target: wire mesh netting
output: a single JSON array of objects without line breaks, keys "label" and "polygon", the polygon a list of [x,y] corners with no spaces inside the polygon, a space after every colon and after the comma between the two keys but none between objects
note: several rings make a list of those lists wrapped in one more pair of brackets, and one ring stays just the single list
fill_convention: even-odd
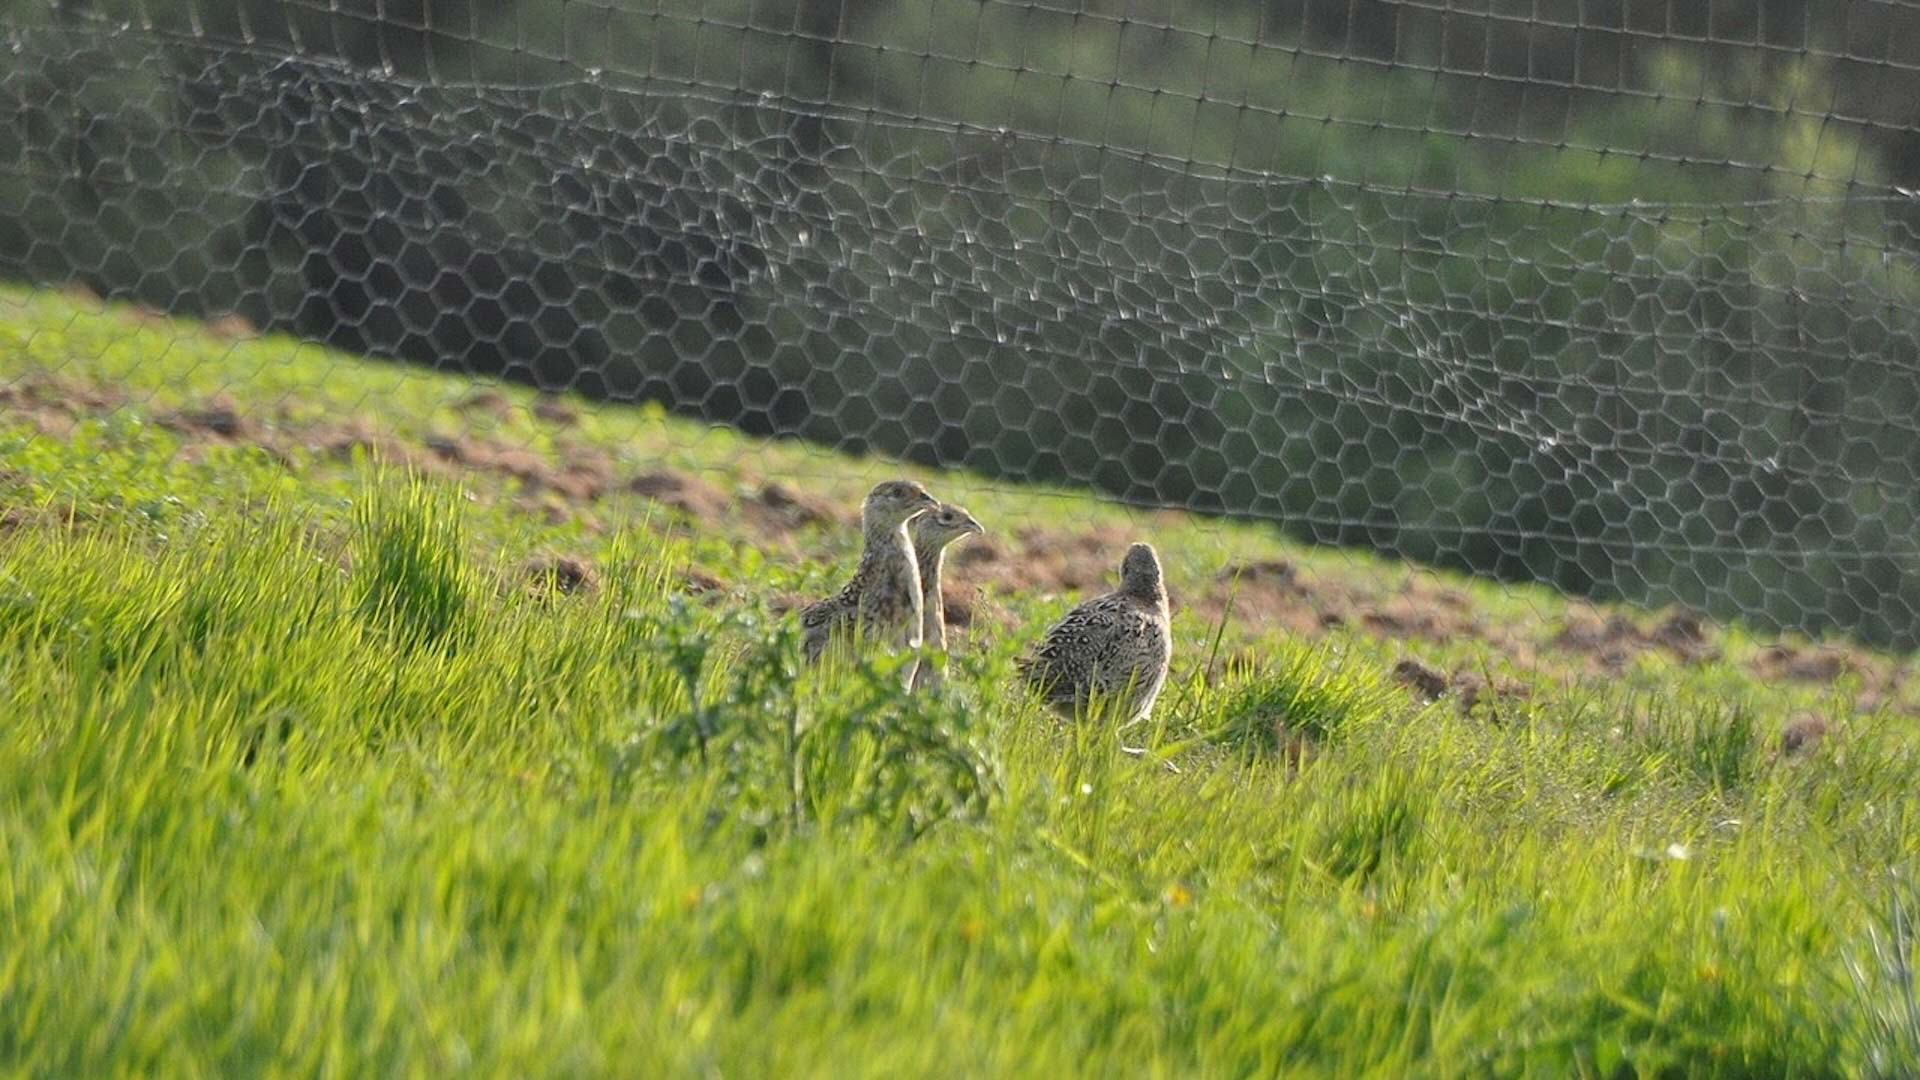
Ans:
[{"label": "wire mesh netting", "polygon": [[1516,580],[1907,647],[1920,640],[1920,209],[1902,187],[1920,181],[1920,4],[1875,0],[1457,0],[1163,0],[727,0],[723,2],[398,0],[15,0],[0,7],[0,276],[251,325],[379,357],[623,401],[649,400],[720,424],[1025,481],[1089,486],[1132,503],[1266,519],[1296,535]]}]

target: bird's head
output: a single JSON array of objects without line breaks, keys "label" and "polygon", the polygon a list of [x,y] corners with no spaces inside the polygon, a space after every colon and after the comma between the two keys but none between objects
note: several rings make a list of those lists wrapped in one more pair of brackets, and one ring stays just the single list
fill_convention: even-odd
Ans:
[{"label": "bird's head", "polygon": [[916,548],[925,551],[937,551],[966,536],[984,534],[984,529],[968,511],[957,505],[943,503],[936,509],[914,519],[914,537]]},{"label": "bird's head", "polygon": [[898,527],[919,514],[938,510],[940,505],[921,483],[909,480],[889,480],[876,485],[865,498],[862,508],[862,520],[868,528],[890,530]]},{"label": "bird's head", "polygon": [[1165,599],[1165,590],[1162,567],[1156,551],[1149,543],[1137,542],[1130,545],[1121,563],[1121,587],[1124,592],[1150,599]]}]

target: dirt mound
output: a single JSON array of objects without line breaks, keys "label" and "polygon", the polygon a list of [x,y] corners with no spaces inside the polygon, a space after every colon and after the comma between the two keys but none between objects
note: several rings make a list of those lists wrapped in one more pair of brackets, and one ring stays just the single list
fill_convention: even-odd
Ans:
[{"label": "dirt mound", "polygon": [[578,423],[579,415],[575,409],[557,396],[549,394],[541,394],[535,401],[530,411],[534,417],[548,424],[558,427],[571,427]]},{"label": "dirt mound", "polygon": [[548,472],[543,481],[547,487],[567,499],[577,501],[596,501],[616,486],[614,462],[608,457],[597,451],[586,449],[562,448],[560,466]]},{"label": "dirt mound", "polygon": [[941,593],[943,623],[948,627],[964,629],[973,625],[975,618],[973,598],[943,587]]},{"label": "dirt mound", "polygon": [[1345,598],[1306,579],[1294,565],[1282,559],[1230,565],[1221,570],[1195,595],[1193,613],[1206,624],[1213,625],[1230,614],[1236,620],[1302,635],[1313,635],[1344,623]]},{"label": "dirt mound", "polygon": [[1789,722],[1782,732],[1779,741],[1779,752],[1786,757],[1800,757],[1814,752],[1830,733],[1827,723],[1818,716],[1802,713]]},{"label": "dirt mound", "polygon": [[1624,616],[1612,615],[1603,622],[1584,618],[1572,620],[1549,641],[1549,646],[1562,651],[1589,656],[1594,664],[1609,672],[1618,672],[1625,669],[1643,646],[1637,627]]},{"label": "dirt mound", "polygon": [[1462,716],[1483,715],[1492,720],[1499,720],[1506,709],[1516,707],[1531,697],[1531,689],[1517,680],[1471,671],[1461,671],[1448,675],[1409,656],[1398,662],[1392,672],[1393,680],[1408,689],[1421,703],[1433,703],[1453,693]]},{"label": "dirt mound", "polygon": [[454,408],[461,413],[467,415],[483,415],[502,421],[511,416],[511,406],[505,396],[493,390],[481,390],[468,395],[456,402]]},{"label": "dirt mound", "polygon": [[998,633],[1008,632],[1016,627],[1016,619],[1008,609],[983,590],[969,587],[943,588],[943,608],[945,625],[951,629],[970,633],[988,630]]},{"label": "dirt mound", "polygon": [[1014,533],[1015,545],[1013,551],[988,538],[978,538],[958,548],[952,560],[955,566],[984,569],[986,578],[997,588],[1007,591],[1030,591],[1048,594],[1106,591],[1117,578],[1119,562],[1131,540],[1131,533],[1115,528],[1081,532],[1067,532],[1027,526]]},{"label": "dirt mound", "polygon": [[1004,562],[1008,556],[1008,550],[990,537],[975,537],[951,550],[946,565],[961,567],[975,567],[994,566]]},{"label": "dirt mound", "polygon": [[1385,595],[1311,577],[1283,559],[1230,565],[1218,573],[1195,601],[1195,613],[1206,622],[1215,622],[1231,610],[1234,620],[1309,636],[1349,625],[1375,637],[1432,641],[1438,643],[1474,639],[1488,640],[1519,656],[1529,653],[1506,632],[1490,629],[1464,594],[1413,580]]},{"label": "dirt mound", "polygon": [[818,526],[853,525],[853,517],[837,512],[831,503],[775,481],[762,485],[745,503],[747,516],[762,528],[770,531],[783,532]]},{"label": "dirt mound", "polygon": [[1846,650],[1832,647],[1814,647],[1803,649],[1785,644],[1774,644],[1763,648],[1754,661],[1754,669],[1764,677],[1801,682],[1828,683],[1861,670],[1861,665]]},{"label": "dirt mound", "polygon": [[164,428],[185,435],[206,435],[229,441],[265,443],[265,437],[261,430],[246,417],[232,400],[223,396],[218,396],[200,404],[183,409],[161,412],[155,416],[155,422]]},{"label": "dirt mound", "polygon": [[1706,623],[1702,617],[1690,611],[1677,611],[1664,618],[1648,635],[1649,640],[1684,658],[1696,660],[1717,656],[1708,639]]},{"label": "dirt mound", "polygon": [[687,473],[665,469],[656,469],[633,476],[623,486],[625,490],[671,508],[697,521],[717,520],[726,514],[729,502],[726,496],[704,481]]},{"label": "dirt mound", "polygon": [[[613,467],[606,457],[596,452],[582,452],[566,456],[560,464],[554,464],[535,451],[487,439],[441,435],[427,437],[424,447],[430,456],[454,468],[493,474],[519,481],[523,493],[531,495],[551,491],[568,500],[587,502],[599,499],[614,486]],[[415,460],[419,456],[403,450],[404,457]]]},{"label": "dirt mound", "polygon": [[534,558],[526,564],[525,575],[536,589],[552,593],[567,594],[590,591],[597,586],[597,576],[592,566],[586,560],[569,556],[548,555]]},{"label": "dirt mound", "polygon": [[1231,582],[1237,581],[1243,585],[1302,591],[1297,568],[1290,562],[1283,560],[1267,560],[1228,566],[1216,575],[1216,581]]},{"label": "dirt mound", "polygon": [[1458,697],[1460,712],[1467,716],[1481,716],[1496,722],[1504,719],[1508,710],[1520,708],[1532,697],[1531,687],[1515,679],[1472,672],[1455,673],[1452,686]]},{"label": "dirt mound", "polygon": [[1404,658],[1397,663],[1391,672],[1393,680],[1413,692],[1417,698],[1430,702],[1437,700],[1446,694],[1450,687],[1450,681],[1446,675],[1412,658]]},{"label": "dirt mound", "polygon": [[1374,635],[1399,639],[1421,639],[1438,642],[1491,637],[1482,621],[1469,609],[1442,603],[1426,590],[1407,589],[1388,598],[1366,604],[1357,612],[1360,625]]},{"label": "dirt mound", "polygon": [[1551,648],[1588,657],[1593,664],[1610,673],[1622,671],[1640,654],[1654,650],[1663,651],[1685,664],[1707,663],[1719,659],[1720,653],[1710,640],[1705,621],[1693,612],[1674,612],[1657,623],[1651,631],[1644,630],[1625,614],[1613,613],[1601,619],[1596,611],[1574,613],[1548,643]]},{"label": "dirt mound", "polygon": [[35,373],[0,387],[0,410],[20,417],[45,434],[64,435],[70,432],[75,421],[81,417],[114,411],[125,404],[125,395],[115,389],[97,386],[45,373]]},{"label": "dirt mound", "polygon": [[415,447],[381,433],[365,421],[357,418],[337,424],[303,429],[297,439],[311,450],[339,460],[350,460],[357,451],[380,460],[437,473],[447,472],[438,460],[417,451]]}]

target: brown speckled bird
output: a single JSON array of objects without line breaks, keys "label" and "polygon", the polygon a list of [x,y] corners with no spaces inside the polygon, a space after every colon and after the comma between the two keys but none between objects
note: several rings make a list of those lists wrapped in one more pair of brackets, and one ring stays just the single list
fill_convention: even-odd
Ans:
[{"label": "brown speckled bird", "polygon": [[[922,646],[932,652],[944,654],[947,647],[944,604],[941,588],[945,552],[950,545],[967,536],[985,533],[984,529],[964,508],[951,504],[942,504],[938,510],[920,515],[913,520],[912,532],[923,599],[922,630]],[[914,683],[916,689],[937,684],[944,676],[944,661],[925,656],[920,662]]]},{"label": "brown speckled bird", "polygon": [[1161,565],[1153,546],[1137,542],[1129,547],[1121,566],[1121,584],[1117,590],[1080,604],[1049,630],[1034,650],[1015,662],[1023,681],[1057,712],[1070,717],[1084,710],[1095,696],[1125,695],[1116,702],[1123,724],[1147,717],[1165,682],[1171,653],[1170,612]]},{"label": "brown speckled bird", "polygon": [[896,480],[878,483],[862,502],[863,553],[851,580],[836,594],[804,607],[800,613],[804,658],[810,663],[818,660],[835,637],[852,636],[881,643],[884,647],[914,649],[921,643],[922,595],[914,549],[907,523],[917,515],[938,509],[939,503],[918,481]]}]

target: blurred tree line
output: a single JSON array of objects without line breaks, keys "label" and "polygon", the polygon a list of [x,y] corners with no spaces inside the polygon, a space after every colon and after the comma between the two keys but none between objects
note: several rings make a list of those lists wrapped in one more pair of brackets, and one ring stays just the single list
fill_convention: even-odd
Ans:
[{"label": "blurred tree line", "polygon": [[727,424],[1033,480],[1091,485],[1133,501],[1271,519],[1297,535],[1391,551],[1477,572],[1911,647],[1920,637],[1920,567],[1915,567],[1920,217],[1897,187],[1920,184],[1920,9],[1867,0],[1613,0],[1112,0],[595,0],[0,0],[0,276],[88,287],[187,314],[226,313],[359,351],[669,407]]}]

